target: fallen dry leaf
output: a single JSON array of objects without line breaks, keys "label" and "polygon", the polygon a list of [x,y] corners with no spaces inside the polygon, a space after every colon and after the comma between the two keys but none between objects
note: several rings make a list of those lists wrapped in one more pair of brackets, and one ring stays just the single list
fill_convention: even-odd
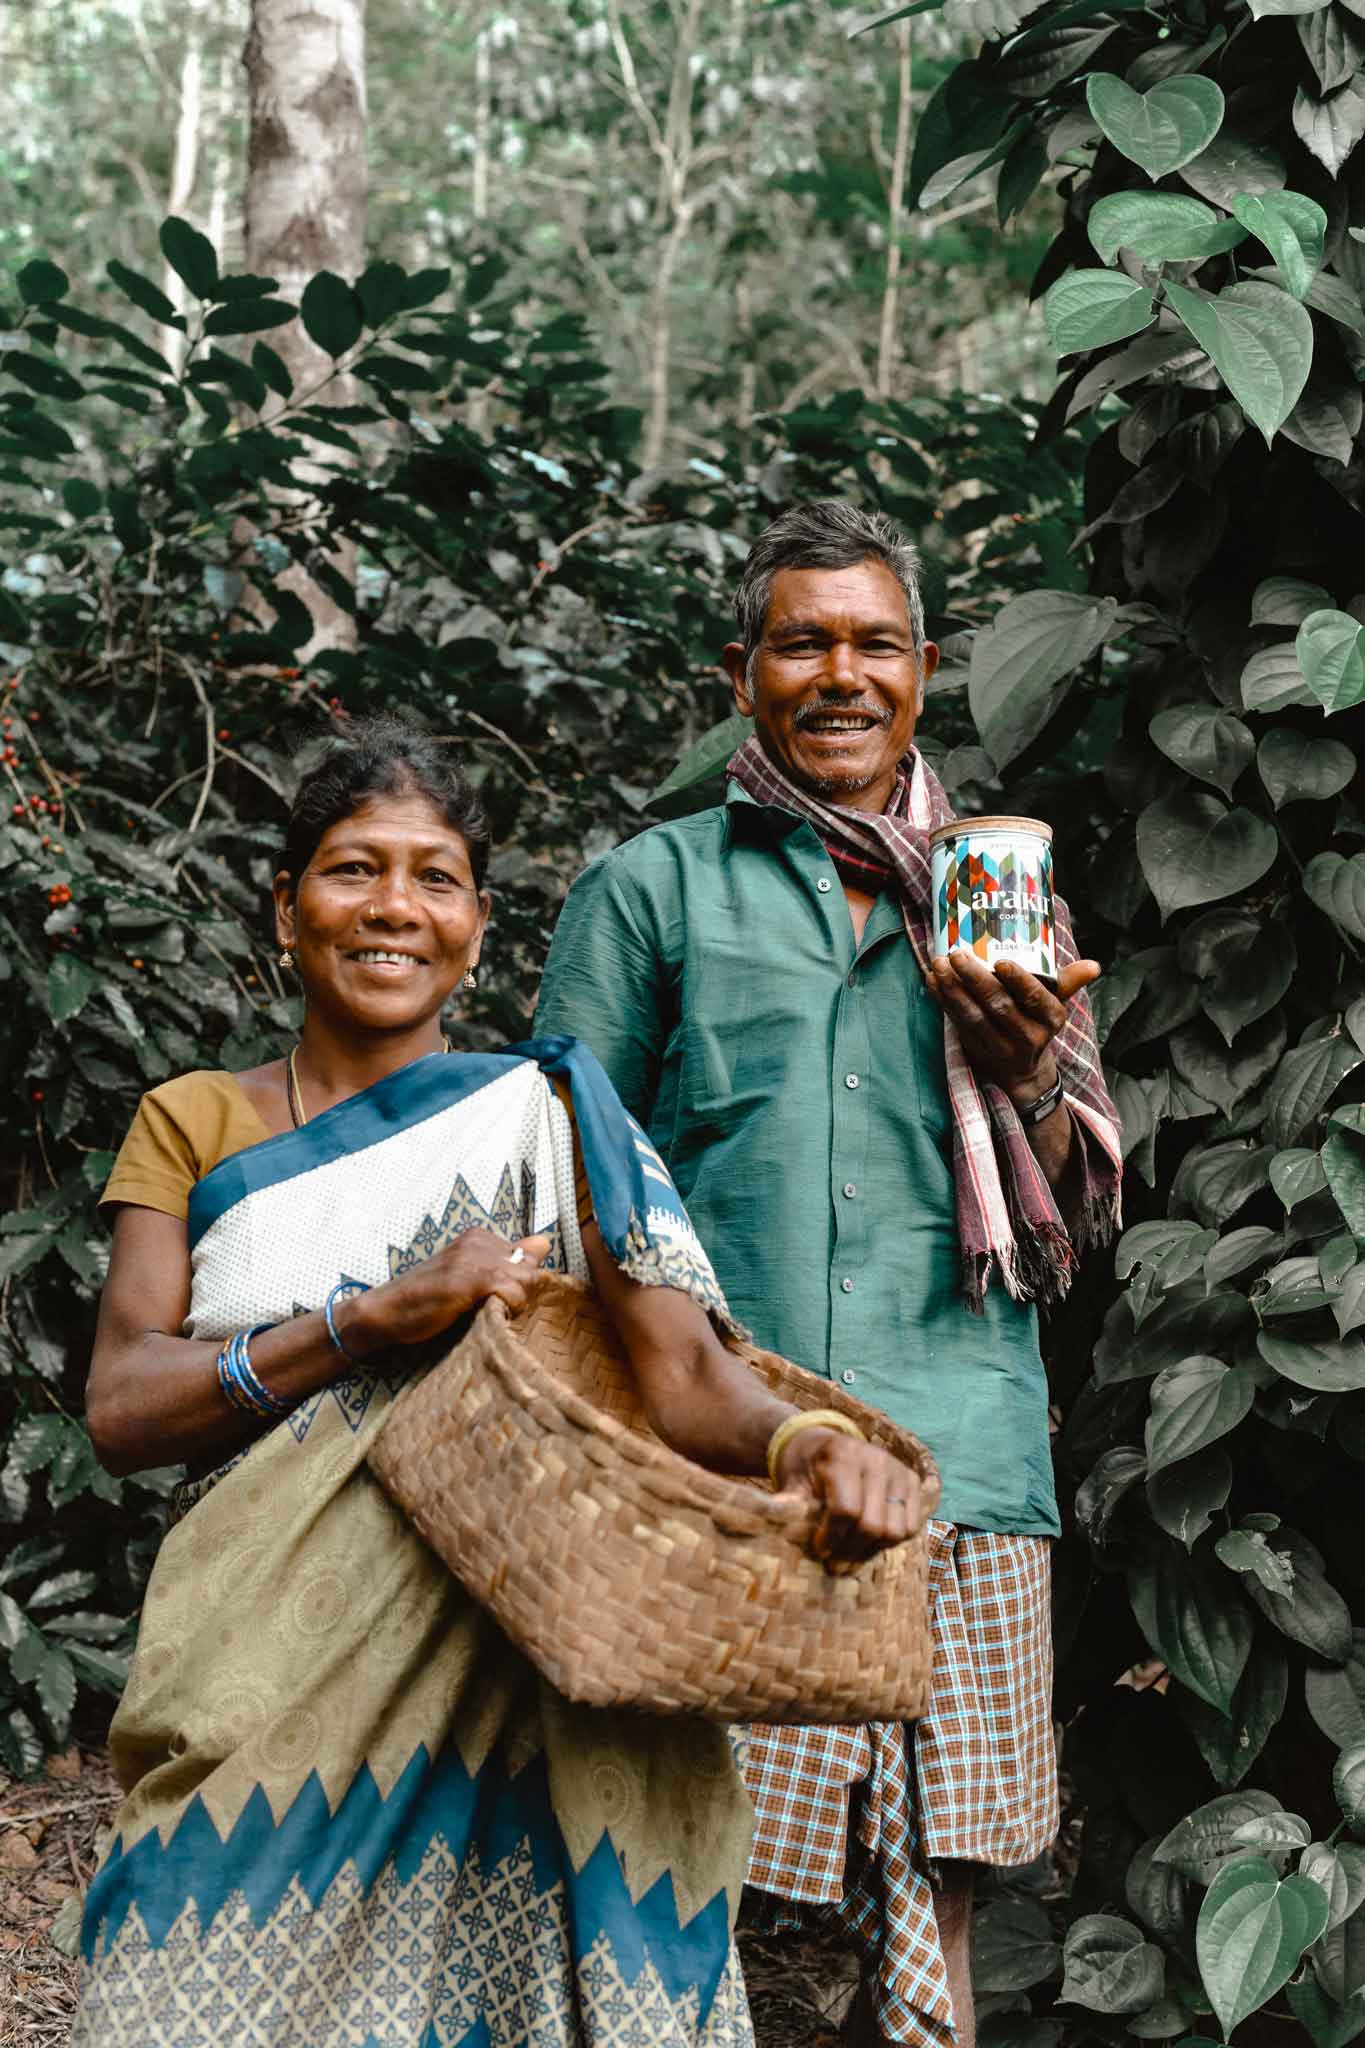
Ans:
[{"label": "fallen dry leaf", "polygon": [[73,1783],[80,1779],[83,1763],[79,1748],[73,1744],[65,1752],[48,1757],[46,1765],[46,1773],[49,1778],[61,1783]]},{"label": "fallen dry leaf", "polygon": [[10,1828],[0,1835],[0,1865],[11,1870],[31,1870],[37,1868],[40,1860],[36,1849],[23,1832]]}]

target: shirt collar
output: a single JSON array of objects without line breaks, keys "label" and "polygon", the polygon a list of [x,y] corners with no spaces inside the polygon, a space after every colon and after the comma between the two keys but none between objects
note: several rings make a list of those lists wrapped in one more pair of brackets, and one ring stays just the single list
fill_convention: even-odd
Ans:
[{"label": "shirt collar", "polygon": [[786,837],[809,822],[800,815],[781,806],[761,803],[744,790],[736,780],[728,777],[725,796],[727,823],[731,837],[776,840]]}]

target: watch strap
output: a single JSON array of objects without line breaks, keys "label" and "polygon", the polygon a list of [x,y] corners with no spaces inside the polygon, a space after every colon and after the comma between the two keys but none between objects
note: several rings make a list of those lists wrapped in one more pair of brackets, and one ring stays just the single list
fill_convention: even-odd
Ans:
[{"label": "watch strap", "polygon": [[1064,1084],[1060,1074],[1054,1084],[1031,1103],[1023,1106],[1016,1106],[1016,1113],[1025,1128],[1036,1125],[1052,1114],[1062,1101],[1064,1094]]}]

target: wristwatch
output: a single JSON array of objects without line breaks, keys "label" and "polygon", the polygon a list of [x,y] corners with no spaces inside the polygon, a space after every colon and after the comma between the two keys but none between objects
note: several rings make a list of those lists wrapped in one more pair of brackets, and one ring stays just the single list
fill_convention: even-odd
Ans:
[{"label": "wristwatch", "polygon": [[1038,1124],[1050,1115],[1062,1101],[1064,1093],[1064,1084],[1060,1074],[1054,1084],[1031,1103],[1021,1107],[1016,1106],[1016,1113],[1025,1128]]}]

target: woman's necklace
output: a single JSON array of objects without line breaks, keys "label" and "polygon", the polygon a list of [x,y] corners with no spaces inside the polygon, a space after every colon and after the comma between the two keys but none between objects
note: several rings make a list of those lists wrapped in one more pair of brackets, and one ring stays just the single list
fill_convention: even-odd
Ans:
[{"label": "woman's necklace", "polygon": [[[286,1086],[289,1111],[294,1129],[300,1129],[308,1120],[303,1107],[296,1066],[297,1044],[289,1052],[286,1070]],[[450,1038],[442,1034],[442,1052],[448,1054],[451,1050]]]}]

